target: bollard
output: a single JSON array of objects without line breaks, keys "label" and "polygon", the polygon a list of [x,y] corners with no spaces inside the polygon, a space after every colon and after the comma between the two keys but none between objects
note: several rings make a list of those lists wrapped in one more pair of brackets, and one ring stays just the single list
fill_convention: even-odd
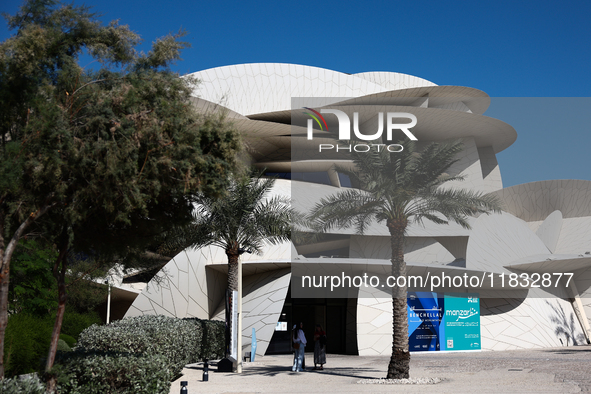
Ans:
[{"label": "bollard", "polygon": [[181,381],[181,387],[180,394],[188,394],[188,388],[187,390],[188,381]]},{"label": "bollard", "polygon": [[203,377],[203,381],[206,382],[208,381],[208,363],[206,358],[204,361]]}]

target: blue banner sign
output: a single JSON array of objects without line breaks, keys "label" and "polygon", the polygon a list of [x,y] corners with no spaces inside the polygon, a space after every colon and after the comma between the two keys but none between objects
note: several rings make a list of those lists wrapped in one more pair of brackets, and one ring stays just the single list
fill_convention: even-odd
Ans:
[{"label": "blue banner sign", "polygon": [[480,332],[480,307],[478,294],[469,294],[465,293],[457,294],[446,294],[430,292],[409,292],[407,300],[407,307],[409,326],[409,351],[477,350],[481,349]]},{"label": "blue banner sign", "polygon": [[409,325],[409,351],[437,351],[441,350],[440,337],[440,326],[444,312],[444,301],[443,296],[436,293],[428,292],[409,292],[407,299],[407,306]]}]

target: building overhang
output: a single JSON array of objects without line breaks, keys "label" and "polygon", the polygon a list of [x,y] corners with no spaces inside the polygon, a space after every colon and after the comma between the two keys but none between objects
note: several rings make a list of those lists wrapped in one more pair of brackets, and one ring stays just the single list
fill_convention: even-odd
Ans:
[{"label": "building overhang", "polygon": [[576,270],[587,268],[591,267],[591,255],[572,255],[549,254],[545,255],[540,255],[530,256],[526,258],[515,261],[503,267],[512,270],[517,270],[525,272],[548,273],[571,273]]}]

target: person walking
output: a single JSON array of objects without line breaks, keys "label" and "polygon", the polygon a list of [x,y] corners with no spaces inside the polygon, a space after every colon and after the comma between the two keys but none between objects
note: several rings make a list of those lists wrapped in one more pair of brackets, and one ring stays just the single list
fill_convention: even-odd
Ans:
[{"label": "person walking", "polygon": [[295,325],[293,326],[292,341],[295,354],[294,355],[294,364],[292,368],[292,372],[301,372],[304,359],[304,355],[305,347],[307,343],[303,329],[303,324],[301,321],[299,328]]},{"label": "person walking", "polygon": [[[326,362],[326,334],[322,328],[320,324],[316,324],[314,336],[315,345],[314,350],[314,360],[315,370],[323,370],[323,366]],[[319,363],[320,367],[317,366]]]}]

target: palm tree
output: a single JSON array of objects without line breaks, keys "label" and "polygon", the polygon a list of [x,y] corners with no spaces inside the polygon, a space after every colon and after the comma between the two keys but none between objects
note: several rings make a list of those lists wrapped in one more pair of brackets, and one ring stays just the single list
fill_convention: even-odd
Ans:
[{"label": "palm tree", "polygon": [[249,177],[237,178],[233,180],[224,196],[216,197],[201,195],[197,197],[194,219],[190,225],[178,228],[166,235],[167,240],[160,250],[165,253],[182,250],[188,247],[196,249],[213,245],[223,248],[228,258],[228,289],[232,291],[238,289],[238,258],[245,251],[261,254],[265,243],[276,244],[290,240],[290,231],[291,209],[289,199],[279,196],[269,197],[269,193],[276,179],[262,177],[262,174],[252,171]]},{"label": "palm tree", "polygon": [[[442,225],[452,221],[469,229],[468,216],[500,210],[498,201],[493,197],[466,190],[440,187],[449,181],[463,180],[463,176],[449,176],[446,172],[457,160],[456,155],[464,149],[461,142],[438,144],[433,142],[420,151],[413,141],[404,143],[403,152],[390,153],[385,150],[351,153],[356,168],[351,171],[338,169],[350,176],[353,185],[359,189],[348,189],[321,200],[308,217],[315,220],[319,231],[325,232],[333,228],[355,227],[360,235],[372,221],[385,222],[391,236],[391,274],[396,277],[407,276],[403,250],[406,228],[412,221],[420,223],[426,219]],[[393,347],[387,375],[388,379],[408,378],[410,358],[408,343],[407,287],[392,288],[393,320]]]},{"label": "palm tree", "polygon": [[[290,240],[292,211],[289,199],[280,196],[268,197],[276,179],[262,177],[262,173],[252,170],[248,177],[236,177],[221,197],[201,194],[197,196],[193,222],[186,226],[178,227],[164,235],[164,240],[159,249],[161,253],[173,255],[187,248],[197,249],[214,245],[224,249],[228,259],[228,292],[238,291],[239,256],[245,252],[261,254],[265,243],[276,244]],[[229,320],[226,330],[226,349],[229,345]],[[230,311],[226,310],[227,319]]]}]

